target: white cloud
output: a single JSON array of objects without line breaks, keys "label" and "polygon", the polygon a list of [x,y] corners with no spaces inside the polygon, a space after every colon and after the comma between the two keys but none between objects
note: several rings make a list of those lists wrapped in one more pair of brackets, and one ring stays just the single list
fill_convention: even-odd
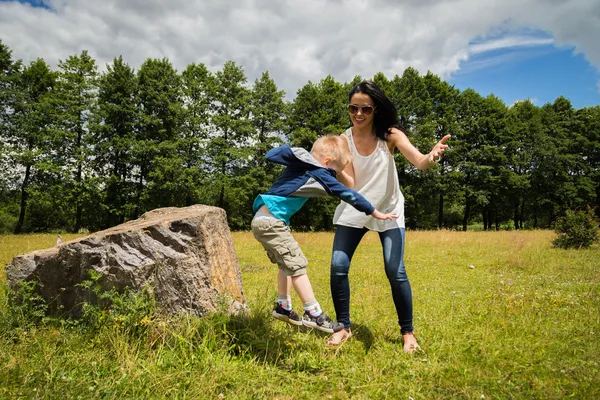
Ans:
[{"label": "white cloud", "polygon": [[467,75],[475,71],[481,70],[492,71],[494,68],[513,64],[521,63],[525,61],[540,58],[554,51],[547,46],[543,47],[527,48],[519,47],[502,48],[508,50],[497,54],[484,52],[475,54],[471,53],[474,57],[469,57],[469,62],[461,64],[460,69],[452,74],[454,76],[463,75]]},{"label": "white cloud", "polygon": [[495,50],[512,49],[512,48],[525,47],[549,45],[554,43],[554,40],[550,38],[539,38],[523,36],[511,36],[492,40],[486,42],[473,44],[469,46],[469,52],[472,54],[477,54]]},{"label": "white cloud", "polygon": [[[214,71],[220,69],[225,61],[232,60],[243,67],[251,82],[267,69],[278,85],[292,98],[298,89],[310,80],[317,81],[331,73],[338,81],[347,81],[358,75],[369,77],[380,71],[391,77],[411,65],[423,73],[428,70],[445,77],[459,69],[462,62],[475,55],[494,50],[553,45],[570,45],[583,54],[596,68],[600,68],[600,49],[595,38],[600,37],[600,0],[574,0],[559,2],[539,0],[497,0],[482,2],[478,0],[411,0],[404,2],[381,0],[370,2],[362,0],[306,0],[301,2],[289,0],[239,0],[234,6],[223,0],[45,0],[50,10],[13,2],[0,2],[0,39],[12,49],[15,57],[28,61],[41,57],[53,65],[59,60],[87,49],[102,67],[119,54],[136,69],[148,58],[168,57],[179,70],[193,62],[202,62]],[[549,36],[516,35],[524,29],[547,32]]]}]

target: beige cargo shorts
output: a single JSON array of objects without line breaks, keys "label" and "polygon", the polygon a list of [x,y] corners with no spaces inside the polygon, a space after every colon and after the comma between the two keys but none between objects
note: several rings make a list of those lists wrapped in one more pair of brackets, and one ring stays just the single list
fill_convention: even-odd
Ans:
[{"label": "beige cargo shorts", "polygon": [[279,268],[287,276],[298,276],[306,274],[307,260],[297,242],[291,234],[290,228],[281,220],[271,216],[255,216],[251,224],[252,231],[256,239],[262,244],[268,255],[272,263],[277,264]]}]

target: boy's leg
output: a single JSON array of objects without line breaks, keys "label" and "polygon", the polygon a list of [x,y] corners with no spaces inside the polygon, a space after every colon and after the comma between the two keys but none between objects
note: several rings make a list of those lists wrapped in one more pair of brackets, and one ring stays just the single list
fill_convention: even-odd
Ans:
[{"label": "boy's leg", "polygon": [[343,329],[343,325],[334,321],[324,312],[322,310],[319,303],[315,298],[310,281],[306,273],[298,276],[292,277],[292,282],[296,292],[303,302],[304,313],[302,320],[304,325],[310,327],[329,333],[337,332]]},{"label": "boy's leg", "polygon": [[[290,229],[284,222],[275,218],[254,218],[252,224],[252,229],[255,237],[262,244],[272,262],[278,265],[282,276],[278,275],[278,295],[283,295],[289,293],[287,277],[290,277],[292,284],[303,302],[305,310],[304,318],[300,323],[330,333],[340,330],[344,326],[331,320],[326,314],[322,312],[316,300],[309,280],[306,274],[307,260],[297,242],[291,234]],[[296,325],[296,315],[292,310],[288,311],[278,304],[273,312],[274,317]]]},{"label": "boy's leg", "polygon": [[323,312],[320,305],[316,299],[310,282],[307,273],[303,275],[297,276],[292,278],[292,282],[295,290],[298,295],[303,303],[303,306],[305,313],[309,313],[312,317],[316,318],[320,316]]},{"label": "boy's leg", "polygon": [[292,308],[290,292],[291,288],[291,273],[287,270],[285,257],[289,257],[288,245],[291,235],[288,228],[284,222],[270,215],[258,215],[253,218],[251,225],[252,231],[255,237],[263,246],[272,263],[277,264],[279,268],[277,279],[278,300],[272,313],[273,317],[297,326],[303,325],[301,317],[296,314]]},{"label": "boy's leg", "polygon": [[290,293],[291,285],[291,277],[287,275],[280,269],[277,276],[278,290],[278,298],[277,303],[272,313],[273,317],[293,325],[299,326],[303,325],[301,317],[292,309],[292,301]]},{"label": "boy's leg", "polygon": [[278,287],[278,295],[281,296],[290,296],[291,292],[291,277],[287,275],[281,270],[279,270],[277,279]]},{"label": "boy's leg", "polygon": [[303,303],[315,301],[315,298],[311,283],[308,278],[307,274],[303,274],[303,275],[292,277],[291,280],[294,288]]},{"label": "boy's leg", "polygon": [[282,270],[279,270],[277,278],[278,294],[278,304],[287,310],[292,310],[291,289],[291,277],[284,274]]},{"label": "boy's leg", "polygon": [[[302,319],[302,323],[307,326],[329,333],[333,333],[342,329],[343,325],[331,320],[329,316],[323,312],[315,297],[310,281],[306,272],[307,260],[297,242],[289,232],[289,227],[287,234],[284,234],[285,240],[285,248],[277,254],[280,260],[278,263],[282,274],[291,277],[291,282],[296,292],[303,303],[304,313]],[[281,282],[280,290],[280,294],[284,294],[284,289],[289,291],[288,281],[282,278],[277,282]]]}]

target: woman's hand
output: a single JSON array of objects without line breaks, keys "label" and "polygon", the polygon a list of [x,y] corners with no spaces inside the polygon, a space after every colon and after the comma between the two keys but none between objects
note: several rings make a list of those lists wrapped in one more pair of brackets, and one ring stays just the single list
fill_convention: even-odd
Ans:
[{"label": "woman's hand", "polygon": [[389,129],[390,134],[388,143],[389,149],[393,152],[394,148],[398,149],[407,160],[420,170],[425,170],[431,167],[435,161],[439,160],[448,145],[444,144],[452,135],[446,135],[436,144],[431,152],[427,154],[422,154],[410,141],[404,132],[394,127]]},{"label": "woman's hand", "polygon": [[451,135],[446,135],[436,144],[428,155],[428,160],[430,163],[439,162],[446,148],[449,146],[445,144],[446,141],[451,138]]},{"label": "woman's hand", "polygon": [[384,214],[377,210],[374,210],[372,214],[370,215],[377,219],[382,220],[393,220],[398,218],[398,215],[393,213]]}]

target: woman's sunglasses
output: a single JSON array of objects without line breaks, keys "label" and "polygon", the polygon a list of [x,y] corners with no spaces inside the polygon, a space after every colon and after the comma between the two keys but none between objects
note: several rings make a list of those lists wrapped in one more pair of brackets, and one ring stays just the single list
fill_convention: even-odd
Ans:
[{"label": "woman's sunglasses", "polygon": [[353,104],[349,104],[348,106],[348,110],[350,114],[355,114],[359,112],[359,108],[363,115],[370,115],[374,112],[374,107],[370,105],[364,105],[359,107],[358,105]]}]

